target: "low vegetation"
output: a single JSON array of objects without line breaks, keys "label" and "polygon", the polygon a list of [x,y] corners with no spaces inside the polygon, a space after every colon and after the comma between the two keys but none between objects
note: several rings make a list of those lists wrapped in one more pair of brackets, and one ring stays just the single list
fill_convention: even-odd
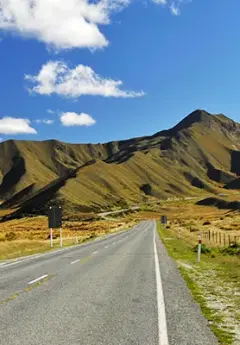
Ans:
[{"label": "low vegetation", "polygon": [[[38,217],[25,218],[3,222],[0,226],[0,260],[13,258],[51,250],[49,243],[49,233],[47,217],[43,216],[36,216]],[[103,220],[81,221],[63,221],[63,246],[67,246],[85,242],[86,241],[92,240],[99,236],[105,235],[105,234],[130,228],[135,224],[135,221],[131,219],[123,219],[108,221]],[[54,245],[54,250],[60,246],[60,233],[57,229],[53,231]]]},{"label": "low vegetation", "polygon": [[[192,213],[193,218],[178,214],[170,216],[169,228],[164,228],[158,223],[158,231],[170,255],[176,260],[178,267],[190,290],[194,299],[199,303],[203,313],[207,319],[211,328],[219,340],[220,345],[240,345],[240,337],[240,266],[239,245],[232,246],[223,248],[219,243],[212,243],[206,239],[203,239],[201,262],[197,262],[197,246],[199,234],[199,230],[207,226],[212,227],[216,230],[220,224],[228,227],[228,231],[240,234],[240,213],[224,214],[218,210],[214,212],[207,208],[202,208],[197,210],[196,214]],[[208,224],[204,225],[204,219],[209,218]],[[192,231],[193,226],[197,231]],[[170,241],[166,240],[169,238],[173,239]],[[220,221],[220,213],[222,218]]]}]

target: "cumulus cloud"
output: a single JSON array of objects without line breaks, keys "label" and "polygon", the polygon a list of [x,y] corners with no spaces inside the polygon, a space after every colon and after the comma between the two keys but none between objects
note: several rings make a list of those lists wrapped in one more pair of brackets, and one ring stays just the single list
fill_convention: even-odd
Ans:
[{"label": "cumulus cloud", "polygon": [[78,114],[74,112],[64,112],[66,113],[62,113],[60,117],[60,120],[63,126],[69,127],[72,126],[90,126],[95,124],[97,122],[89,115],[84,113]]},{"label": "cumulus cloud", "polygon": [[85,48],[90,48],[95,49],[104,47],[108,45],[108,41],[100,30],[99,26],[110,24],[112,14],[128,6],[132,0],[40,0],[0,0],[0,28],[6,31],[15,32],[22,36],[26,37],[35,38],[58,49]]},{"label": "cumulus cloud", "polygon": [[70,98],[77,98],[83,95],[90,95],[108,97],[119,97],[126,98],[139,97],[144,95],[144,92],[127,91],[119,89],[123,83],[121,80],[116,81],[109,78],[104,78],[96,73],[92,68],[81,64],[72,69],[68,67],[65,63],[58,61],[50,61],[43,66],[37,76],[29,75],[25,75],[25,79],[36,85],[28,89],[31,92],[37,93],[41,95],[50,95],[55,94]]},{"label": "cumulus cloud", "polygon": [[6,117],[2,117],[4,118],[0,119],[0,133],[3,134],[37,134],[37,131],[29,125],[31,124],[30,120],[21,118]]},{"label": "cumulus cloud", "polygon": [[54,123],[54,120],[46,119],[37,119],[35,122],[38,124],[45,124],[49,125]]}]

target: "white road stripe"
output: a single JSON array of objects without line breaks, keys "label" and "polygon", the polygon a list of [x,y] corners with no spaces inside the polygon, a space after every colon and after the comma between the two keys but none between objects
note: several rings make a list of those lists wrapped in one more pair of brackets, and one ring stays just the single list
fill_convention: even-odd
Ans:
[{"label": "white road stripe", "polygon": [[48,277],[48,275],[44,275],[40,277],[32,281],[31,281],[28,283],[29,285],[37,282],[47,277]]},{"label": "white road stripe", "polygon": [[169,345],[167,327],[166,316],[164,298],[162,285],[160,269],[158,255],[156,245],[156,223],[155,221],[154,232],[153,244],[154,248],[155,266],[156,275],[157,295],[158,315],[158,329],[159,341],[159,345]]},{"label": "white road stripe", "polygon": [[95,251],[91,254],[95,254],[99,251]]},{"label": "white road stripe", "polygon": [[108,248],[108,246],[105,246],[105,248]]},{"label": "white road stripe", "polygon": [[78,258],[77,260],[76,260],[70,263],[73,264],[74,264],[80,261]]},{"label": "white road stripe", "polygon": [[113,242],[113,244],[116,244],[116,242]]}]

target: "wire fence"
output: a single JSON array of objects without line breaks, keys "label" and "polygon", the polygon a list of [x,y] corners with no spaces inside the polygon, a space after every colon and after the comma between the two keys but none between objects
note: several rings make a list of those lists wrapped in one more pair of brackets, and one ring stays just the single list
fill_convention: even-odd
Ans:
[{"label": "wire fence", "polygon": [[220,232],[218,231],[212,231],[208,230],[210,231],[199,232],[201,233],[199,234],[201,238],[206,240],[210,243],[214,243],[220,246],[225,247],[240,244],[240,236],[237,236]]}]

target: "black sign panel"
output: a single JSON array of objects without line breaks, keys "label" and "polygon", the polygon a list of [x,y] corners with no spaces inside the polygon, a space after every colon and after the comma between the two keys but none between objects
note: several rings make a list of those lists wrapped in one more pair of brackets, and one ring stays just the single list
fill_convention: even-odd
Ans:
[{"label": "black sign panel", "polygon": [[49,209],[49,213],[48,218],[49,228],[53,228],[51,229],[58,228],[62,228],[62,211],[61,207],[57,206],[51,206]]},{"label": "black sign panel", "polygon": [[167,216],[161,216],[161,223],[163,224],[167,224]]}]

